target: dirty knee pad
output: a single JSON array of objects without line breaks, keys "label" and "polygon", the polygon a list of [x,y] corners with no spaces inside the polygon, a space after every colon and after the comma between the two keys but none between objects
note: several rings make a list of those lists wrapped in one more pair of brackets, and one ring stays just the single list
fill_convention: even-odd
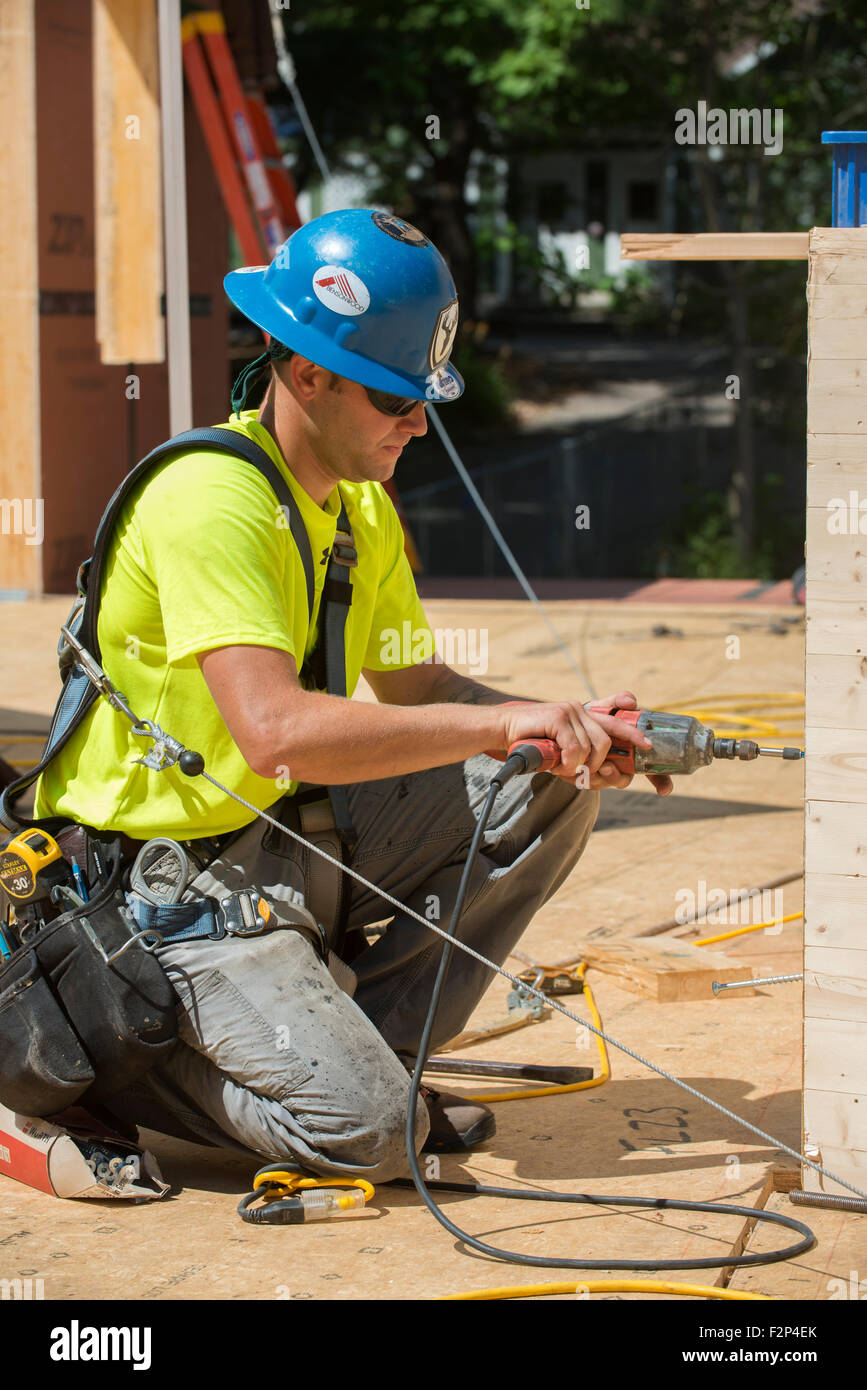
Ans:
[{"label": "dirty knee pad", "polygon": [[[407,1177],[409,1173],[405,1136],[410,1077],[406,1075],[406,1086],[398,1088],[388,1085],[388,1095],[381,1098],[381,1102],[362,1111],[353,1127],[340,1136],[322,1143],[322,1155],[334,1161],[355,1166],[372,1181],[388,1181],[395,1177]],[[420,1151],[428,1136],[430,1125],[428,1110],[424,1101],[419,1097],[416,1102],[415,1123],[415,1153]]]}]

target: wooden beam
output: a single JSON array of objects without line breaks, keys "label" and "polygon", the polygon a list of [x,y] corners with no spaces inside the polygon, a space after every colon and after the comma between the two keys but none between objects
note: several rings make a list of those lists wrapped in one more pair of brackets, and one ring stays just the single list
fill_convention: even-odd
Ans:
[{"label": "wooden beam", "polygon": [[[812,332],[811,351],[816,357],[824,360],[867,359],[867,283],[858,286],[832,281],[814,282],[809,287]],[[847,328],[845,334],[840,332],[843,325]]]},{"label": "wooden beam", "polygon": [[808,483],[811,507],[827,508],[829,501],[833,498],[847,497],[850,488],[856,487],[862,480],[864,437],[858,434],[813,434],[808,432],[807,453]]},{"label": "wooden beam", "polygon": [[[865,265],[856,258],[867,257],[867,228],[829,227],[817,227],[810,231],[810,253],[820,259],[811,268],[810,279],[837,278],[839,283],[862,284],[867,283],[864,278]],[[826,261],[828,256],[841,257],[840,261]]]},{"label": "wooden beam", "polygon": [[821,732],[843,728],[847,731],[856,731],[867,734],[867,654],[862,656],[812,652],[807,678],[811,712],[811,729]]},{"label": "wooden beam", "polygon": [[0,243],[3,259],[2,289],[0,293],[0,436],[3,442],[0,451],[0,590],[39,595],[42,589],[41,534],[37,526],[42,513],[40,447],[40,408],[36,110],[35,77],[35,0],[0,0],[0,127],[5,133],[0,150]]},{"label": "wooden beam", "polygon": [[806,259],[808,254],[809,232],[789,233],[711,233],[684,235],[674,233],[656,234],[633,233],[621,235],[621,257],[625,260],[649,260],[682,261],[687,260]]},{"label": "wooden beam", "polygon": [[[863,1098],[863,1077],[864,1059],[867,1054],[867,1022],[836,1019],[832,1017],[812,1019],[813,1026],[807,1032],[807,1059],[810,1078],[808,1089],[821,1090],[833,1095],[857,1096]],[[822,1136],[813,1129],[813,1138],[821,1140]]]},{"label": "wooden beam", "polygon": [[860,815],[867,819],[864,806],[867,801],[867,731],[841,726],[836,728],[819,726],[814,722],[811,708],[811,719],[804,732],[809,742],[811,762],[810,796],[817,816],[821,814],[820,807],[823,802],[838,803],[861,807]]},{"label": "wooden beam", "polygon": [[[859,657],[867,655],[867,600],[842,603],[831,598],[826,599],[812,594],[808,598],[806,633],[806,650],[808,658],[814,654],[851,655]],[[809,660],[807,666],[807,687],[816,689]]]},{"label": "wooden beam", "polygon": [[867,935],[864,930],[864,923],[867,918],[867,877],[863,876],[811,872],[805,893],[805,953],[809,954],[813,946],[834,950],[867,950]]},{"label": "wooden beam", "polygon": [[151,363],[164,361],[164,331],[160,303],[163,285],[160,172],[160,128],[158,94],[157,20],[155,0],[94,0],[94,84],[96,301],[96,332],[104,364]]},{"label": "wooden beam", "polygon": [[[592,968],[616,976],[623,988],[643,995],[661,1003],[713,999],[712,981],[727,982],[752,978],[752,967],[723,953],[672,939],[594,938],[580,942],[576,949]],[[755,993],[750,987],[737,991],[738,996]]]},{"label": "wooden beam", "polygon": [[805,1016],[812,1018],[834,1018],[846,1021],[867,1023],[867,952],[858,948],[842,949],[820,946],[806,948],[804,961],[805,973]]},{"label": "wooden beam", "polygon": [[818,759],[814,760],[812,749],[813,726],[808,724],[805,731],[807,748],[806,779],[809,798],[806,805],[805,842],[805,862],[808,866],[807,873],[855,875],[867,867],[867,818],[863,803],[811,798],[815,773],[819,772]]},{"label": "wooden beam", "polygon": [[[844,323],[838,325],[829,345],[829,325],[824,325],[815,332],[817,343],[821,342],[826,351],[832,351],[832,356],[820,358],[810,353],[808,361],[808,430],[815,434],[854,434],[863,433],[867,442],[867,359],[846,359],[844,337],[848,336],[848,326]],[[810,334],[812,345],[813,330]]]}]

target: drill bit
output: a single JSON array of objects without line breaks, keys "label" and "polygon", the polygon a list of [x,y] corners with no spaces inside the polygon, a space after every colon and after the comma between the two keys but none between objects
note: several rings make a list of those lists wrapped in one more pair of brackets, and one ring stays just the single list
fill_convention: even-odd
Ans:
[{"label": "drill bit", "polygon": [[805,756],[804,750],[794,747],[762,747],[752,740],[727,738],[713,738],[713,758],[751,760],[759,756],[769,756],[782,758],[788,760],[799,760]]}]

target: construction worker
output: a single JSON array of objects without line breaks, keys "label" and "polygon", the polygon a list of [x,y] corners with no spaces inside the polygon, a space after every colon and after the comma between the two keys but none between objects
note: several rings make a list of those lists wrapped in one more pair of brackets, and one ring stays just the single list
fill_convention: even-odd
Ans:
[{"label": "construction worker", "polygon": [[[131,704],[203,754],[210,774],[430,920],[448,920],[483,792],[498,765],[486,754],[532,734],[556,739],[562,759],[554,774],[516,777],[497,800],[462,919],[460,938],[502,963],[534,915],[566,878],[586,845],[597,814],[599,789],[629,784],[605,758],[613,734],[646,746],[638,731],[569,700],[524,704],[430,659],[434,643],[404,552],[401,524],[383,487],[409,440],[426,432],[425,404],[459,397],[464,383],[449,361],[459,315],[454,283],[442,258],[423,233],[398,218],[359,208],[318,217],[288,239],[270,266],[234,271],[225,280],[230,299],[269,336],[269,348],[235,383],[230,427],[260,444],[287,483],[309,539],[313,576],[265,479],[241,459],[200,448],[157,465],[126,499],[108,558],[98,632],[103,664]],[[359,1174],[380,1181],[407,1173],[403,1134],[412,1062],[440,954],[441,939],[206,782],[132,762],[141,745],[102,700],[40,778],[34,811],[121,833],[130,860],[153,835],[180,840],[194,863],[188,889],[217,896],[253,885],[278,905],[268,928],[250,936],[165,937],[156,951],[180,998],[180,1041],[168,1062],[110,1105],[117,1115],[141,1124],[299,1164],[319,1174]],[[494,1133],[493,1115],[483,1106],[427,1089],[417,1111],[417,1145],[439,1150],[467,1148]],[[447,978],[432,1045],[440,1046],[462,1029],[491,979],[491,971],[457,951]],[[309,669],[325,605],[348,599],[337,691]],[[280,907],[280,893],[296,896],[328,934],[332,968]],[[270,379],[259,411],[245,409],[246,394],[264,374]],[[363,671],[378,702],[348,701]],[[363,929],[393,918],[372,944]],[[412,636],[396,654],[387,633]],[[631,692],[619,692],[611,701],[634,706]]]}]

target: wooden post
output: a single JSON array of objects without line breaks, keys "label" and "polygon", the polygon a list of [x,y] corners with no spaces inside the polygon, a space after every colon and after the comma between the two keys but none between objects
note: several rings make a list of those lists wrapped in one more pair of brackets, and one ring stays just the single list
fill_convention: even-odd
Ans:
[{"label": "wooden post", "polygon": [[162,184],[165,215],[166,281],[166,338],[168,350],[170,431],[174,435],[190,428],[193,424],[187,217],[183,71],[181,52],[181,0],[159,0],[159,44],[162,129]]},{"label": "wooden post", "polygon": [[157,20],[155,0],[94,0],[94,82],[96,305],[96,332],[103,364],[162,362],[165,356],[163,323],[160,304],[163,284],[160,179],[160,130],[158,88]]},{"label": "wooden post", "polygon": [[4,133],[0,155],[0,242],[3,264],[0,298],[2,329],[0,337],[0,549],[0,593],[32,596],[42,594],[42,511],[40,451],[39,336],[35,58],[35,0],[0,0],[0,128]]},{"label": "wooden post", "polygon": [[[805,742],[806,752],[803,1154],[862,1190],[867,1188],[867,496],[867,227],[837,227],[794,234],[699,236],[623,237],[625,259],[735,259],[808,257],[808,435]],[[805,1190],[847,1196],[849,1191],[805,1166],[801,1177]]]},{"label": "wooden post", "polygon": [[[814,229],[810,237],[808,295],[808,391],[806,765],[804,1026],[804,1153],[860,1188],[867,1188],[867,330],[867,228]],[[805,1167],[804,1189],[846,1195],[846,1190]]]}]

